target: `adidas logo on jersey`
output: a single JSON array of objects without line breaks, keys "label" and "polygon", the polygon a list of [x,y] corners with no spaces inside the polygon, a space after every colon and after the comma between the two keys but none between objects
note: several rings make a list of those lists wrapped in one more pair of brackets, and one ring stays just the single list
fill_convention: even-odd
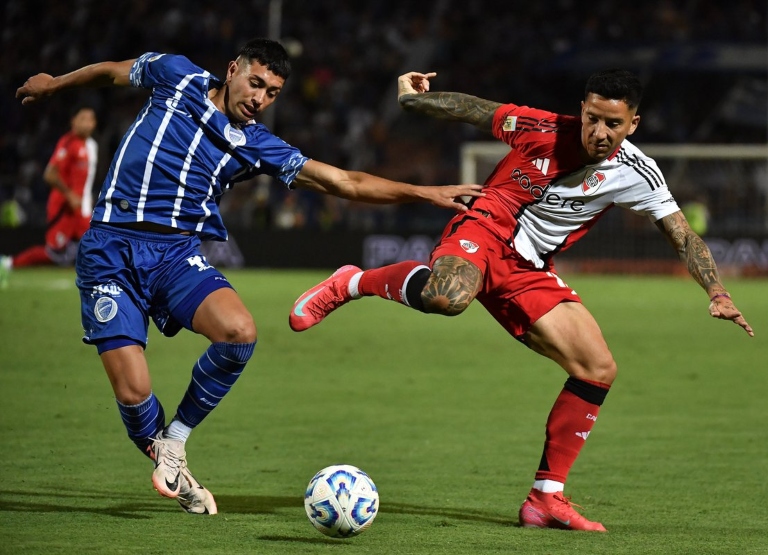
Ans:
[{"label": "adidas logo on jersey", "polygon": [[585,431],[587,432],[577,432],[574,434],[586,441],[590,433],[590,431]]},{"label": "adidas logo on jersey", "polygon": [[550,158],[545,158],[543,159],[537,159],[533,161],[533,164],[540,170],[543,175],[547,175],[549,165],[550,165]]}]

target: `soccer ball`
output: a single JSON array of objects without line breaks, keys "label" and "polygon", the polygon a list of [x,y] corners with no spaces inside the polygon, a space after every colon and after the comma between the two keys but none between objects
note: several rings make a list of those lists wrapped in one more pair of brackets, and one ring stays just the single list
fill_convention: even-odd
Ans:
[{"label": "soccer ball", "polygon": [[322,469],[310,481],[305,492],[305,508],[308,518],[315,528],[327,536],[341,538],[359,535],[371,525],[378,511],[379,499],[377,488],[368,475],[355,466],[347,465],[334,465]]}]

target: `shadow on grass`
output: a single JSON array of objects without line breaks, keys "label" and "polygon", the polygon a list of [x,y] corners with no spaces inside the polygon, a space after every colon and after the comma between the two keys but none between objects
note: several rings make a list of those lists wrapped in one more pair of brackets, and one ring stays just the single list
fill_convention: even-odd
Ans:
[{"label": "shadow on grass", "polygon": [[[145,513],[159,512],[164,513],[181,511],[175,501],[163,498],[153,492],[128,494],[111,492],[100,490],[66,490],[60,487],[55,490],[46,491],[22,490],[0,490],[0,512],[81,513],[97,514],[130,519],[149,519],[154,517]],[[304,507],[302,497],[252,496],[216,495],[217,504],[220,512],[235,514],[270,514],[279,509]],[[97,506],[99,500],[121,501],[119,503]]]},{"label": "shadow on grass", "polygon": [[[426,507],[417,505],[398,503],[387,503],[385,511],[389,513],[413,515],[422,515],[439,516],[448,519],[453,519],[465,521],[494,523],[509,526],[519,526],[518,521],[502,516],[491,514],[485,512],[462,509],[457,509],[433,507]],[[449,525],[447,522],[443,525]]]},{"label": "shadow on grass", "polygon": [[[437,516],[446,519],[443,525],[450,526],[449,519],[468,521],[494,523],[507,526],[518,526],[518,521],[501,516],[478,511],[469,511],[462,509],[455,509],[423,506],[399,503],[388,502],[381,508],[381,512],[400,514]],[[302,497],[247,496],[217,495],[216,498],[218,507],[221,513],[260,514],[274,513],[276,509],[297,508],[303,508],[303,501]],[[269,537],[264,539],[280,540],[280,538]]]},{"label": "shadow on grass", "polygon": [[304,507],[303,498],[295,496],[267,496],[245,495],[235,495],[217,494],[215,497],[219,511],[223,513],[256,514],[266,514],[273,513],[279,509]]},{"label": "shadow on grass", "polygon": [[[18,490],[0,490],[0,512],[79,513],[96,514],[128,519],[152,519],[151,513],[179,512],[179,508],[173,500],[165,499],[151,492],[130,494],[110,492],[102,490],[68,490],[60,488],[48,491]],[[215,497],[221,514],[272,514],[279,510],[303,508],[303,498],[299,496],[279,496],[233,495],[220,494]],[[450,520],[494,523],[506,526],[518,526],[517,521],[494,514],[470,510],[423,506],[393,502],[388,502],[381,508],[382,512],[398,514],[439,516],[445,519],[440,525],[451,526]],[[336,540],[295,538],[276,536],[262,536],[264,541],[292,541],[337,544]]]},{"label": "shadow on grass", "polygon": [[[155,498],[151,495],[138,494],[128,495],[111,493],[100,490],[84,490],[70,491],[59,488],[49,491],[0,490],[0,512],[59,513],[77,513],[96,514],[128,519],[152,519],[151,515],[141,513],[154,512],[167,512],[180,510],[176,504],[170,505],[168,501],[161,498]],[[93,502],[99,500],[120,500],[122,502],[105,506],[94,506]]]},{"label": "shadow on grass", "polygon": [[348,548],[354,544],[345,543],[343,539],[322,538],[307,538],[287,536],[269,535],[257,536],[257,539],[262,541],[279,542],[284,542],[308,544],[331,545]]}]

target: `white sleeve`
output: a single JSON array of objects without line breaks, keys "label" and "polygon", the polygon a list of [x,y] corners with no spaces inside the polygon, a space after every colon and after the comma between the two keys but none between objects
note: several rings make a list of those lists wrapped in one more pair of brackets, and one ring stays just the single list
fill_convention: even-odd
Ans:
[{"label": "white sleeve", "polygon": [[629,209],[639,214],[647,216],[651,221],[656,221],[679,210],[679,206],[669,190],[661,171],[653,159],[643,156],[629,155],[623,163],[622,178],[626,181],[626,185],[618,195],[615,200],[616,205]]}]

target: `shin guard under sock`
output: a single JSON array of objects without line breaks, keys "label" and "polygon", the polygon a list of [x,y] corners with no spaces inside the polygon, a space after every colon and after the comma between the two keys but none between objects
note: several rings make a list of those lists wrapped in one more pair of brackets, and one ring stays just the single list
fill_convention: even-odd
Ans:
[{"label": "shin guard under sock", "polygon": [[165,417],[163,407],[152,392],[149,397],[139,404],[133,405],[125,405],[117,401],[120,414],[129,436],[142,453],[149,457],[148,447],[152,444],[151,440],[165,427]]},{"label": "shin guard under sock", "polygon": [[377,296],[404,304],[418,310],[423,311],[423,304],[421,298],[421,293],[431,273],[430,269],[422,263],[414,261],[405,261],[383,267],[365,271],[360,278],[358,285],[358,292],[365,296]]},{"label": "shin guard under sock", "polygon": [[188,427],[193,428],[199,424],[218,404],[235,383],[254,351],[255,343],[222,343],[212,344],[200,358],[193,367],[192,376],[188,389],[177,409],[176,418]]},{"label": "shin guard under sock", "polygon": [[565,483],[568,474],[596,421],[599,410],[608,392],[610,386],[599,382],[582,380],[569,376],[549,415],[546,427],[546,439],[540,465],[536,475],[536,480],[549,480]]}]

